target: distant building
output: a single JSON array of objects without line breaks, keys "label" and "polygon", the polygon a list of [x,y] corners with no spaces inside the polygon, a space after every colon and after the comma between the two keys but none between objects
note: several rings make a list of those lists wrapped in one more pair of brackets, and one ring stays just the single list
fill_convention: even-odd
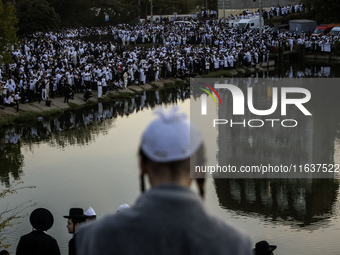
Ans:
[{"label": "distant building", "polygon": [[[224,8],[227,9],[257,9],[259,6],[259,0],[253,1],[253,0],[218,0],[218,9],[223,9],[223,1],[224,1]],[[263,8],[268,7],[280,5],[280,6],[300,3],[300,1],[298,0],[262,0],[262,4]]]}]

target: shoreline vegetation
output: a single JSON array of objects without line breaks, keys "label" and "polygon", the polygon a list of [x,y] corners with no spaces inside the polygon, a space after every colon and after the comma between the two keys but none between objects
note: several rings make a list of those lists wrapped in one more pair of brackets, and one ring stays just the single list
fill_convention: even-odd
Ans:
[{"label": "shoreline vegetation", "polygon": [[[21,104],[19,106],[19,111],[16,111],[16,106],[12,107],[3,107],[1,104],[0,113],[0,128],[9,127],[37,121],[44,119],[52,118],[60,115],[65,111],[93,105],[99,102],[106,102],[112,100],[132,97],[137,94],[149,90],[161,89],[165,87],[178,86],[189,86],[190,82],[189,79],[183,80],[181,79],[172,78],[168,79],[163,79],[142,85],[131,85],[126,88],[128,89],[120,89],[112,91],[108,91],[103,97],[99,98],[97,96],[97,91],[93,91],[93,96],[86,102],[83,97],[83,93],[74,93],[74,99],[64,104],[64,97],[53,97],[51,107],[45,106],[45,101]],[[275,65],[283,61],[290,61],[289,56],[288,58],[272,55],[271,58],[277,61],[271,60],[257,64],[255,67],[239,67],[232,69],[214,71],[210,71],[208,74],[202,75],[198,78],[208,78],[233,77],[257,72],[270,71],[275,69]],[[329,54],[307,54],[302,57],[308,61],[331,61],[335,63],[340,63],[340,57]],[[288,52],[290,55],[299,54],[299,50]]]}]

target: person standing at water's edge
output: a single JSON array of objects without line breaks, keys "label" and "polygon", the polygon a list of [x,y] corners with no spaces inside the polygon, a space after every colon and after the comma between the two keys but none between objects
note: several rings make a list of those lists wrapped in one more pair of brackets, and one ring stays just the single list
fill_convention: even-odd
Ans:
[{"label": "person standing at water's edge", "polygon": [[19,255],[60,255],[59,247],[57,241],[52,237],[45,232],[52,227],[54,220],[52,213],[48,210],[44,208],[38,208],[33,211],[30,216],[30,222],[33,228],[33,231],[21,237],[16,250],[16,254]]},{"label": "person standing at water's edge", "polygon": [[[140,196],[135,205],[128,209],[116,214],[107,216],[93,223],[86,224],[80,228],[76,242],[78,255],[88,255],[99,254],[103,255],[116,254],[158,254],[185,255],[189,254],[202,255],[212,254],[219,255],[251,255],[251,243],[249,237],[233,227],[207,213],[199,196],[189,189],[192,180],[190,176],[190,158],[198,165],[204,164],[204,151],[202,139],[197,129],[191,124],[186,116],[177,112],[178,108],[173,108],[167,115],[162,109],[158,111],[159,117],[149,125],[143,135],[140,148],[140,161],[141,185],[143,193],[145,189],[143,176],[147,175],[152,188]],[[199,186],[201,196],[204,196],[203,179],[200,179]]]},{"label": "person standing at water's edge", "polygon": [[130,206],[127,204],[123,204],[119,206],[117,210],[117,213],[130,209]]},{"label": "person standing at water's edge", "polygon": [[90,208],[84,213],[85,219],[86,222],[95,221],[97,218],[97,216],[93,208],[92,207],[88,207]]},{"label": "person standing at water's edge", "polygon": [[14,97],[14,99],[16,106],[16,110],[18,113],[19,109],[19,102],[21,98],[18,92],[17,92]]},{"label": "person standing at water's edge", "polygon": [[76,249],[75,241],[76,239],[76,235],[79,228],[80,224],[86,220],[84,213],[82,208],[71,208],[68,216],[64,216],[64,218],[67,218],[67,225],[66,225],[69,234],[73,234],[73,237],[70,239],[69,244],[69,255],[73,255],[77,254]]},{"label": "person standing at water's edge", "polygon": [[102,96],[102,84],[101,80],[98,80],[97,82],[97,86],[98,98],[101,98]]},{"label": "person standing at water's edge", "polygon": [[255,248],[253,250],[253,255],[274,255],[273,251],[278,247],[275,245],[268,245],[270,244],[266,241],[264,240],[256,243]]}]

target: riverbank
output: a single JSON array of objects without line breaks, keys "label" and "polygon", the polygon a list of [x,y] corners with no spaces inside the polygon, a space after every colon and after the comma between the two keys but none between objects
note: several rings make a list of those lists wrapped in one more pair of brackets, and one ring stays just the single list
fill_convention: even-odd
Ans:
[{"label": "riverbank", "polygon": [[84,93],[75,93],[73,99],[69,99],[68,103],[64,103],[64,97],[59,97],[51,98],[52,103],[50,107],[45,104],[45,101],[20,104],[18,112],[16,110],[16,106],[12,107],[4,107],[1,104],[0,115],[0,127],[11,126],[37,120],[41,117],[44,118],[53,117],[63,113],[65,111],[96,104],[99,102],[103,102],[117,98],[122,98],[131,97],[138,93],[149,90],[156,89],[161,89],[166,86],[177,86],[184,83],[184,80],[174,79],[164,79],[159,81],[155,81],[150,84],[128,86],[127,89],[120,89],[109,91],[102,97],[98,98],[96,90],[92,92],[93,96],[86,102],[83,97]]},{"label": "riverbank", "polygon": [[[189,84],[189,82],[181,79],[170,78],[172,79],[163,79],[142,85],[131,85],[126,88],[128,89],[119,89],[107,92],[103,97],[99,98],[97,96],[97,92],[93,91],[93,96],[86,102],[83,97],[83,93],[74,93],[74,99],[69,99],[69,103],[64,103],[64,97],[58,97],[51,99],[52,103],[50,107],[45,105],[45,101],[21,104],[19,106],[19,111],[16,111],[16,107],[5,107],[0,109],[0,127],[12,126],[32,121],[36,121],[40,117],[47,118],[56,116],[63,113],[65,111],[77,108],[84,107],[106,101],[121,98],[131,97],[144,91],[156,89],[161,89],[170,86],[179,86]],[[253,67],[248,68],[240,67],[233,69],[213,71],[201,76],[201,78],[231,77],[257,72],[262,72],[270,69],[274,69],[275,61],[270,61],[268,62],[260,63]]]}]

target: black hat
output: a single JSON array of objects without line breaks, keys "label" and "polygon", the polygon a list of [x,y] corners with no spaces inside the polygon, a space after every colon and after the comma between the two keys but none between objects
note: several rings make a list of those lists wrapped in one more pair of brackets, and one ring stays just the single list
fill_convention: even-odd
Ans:
[{"label": "black hat", "polygon": [[69,211],[69,215],[67,216],[62,216],[65,218],[69,218],[73,219],[78,218],[85,218],[84,213],[82,208],[71,208]]},{"label": "black hat", "polygon": [[265,255],[269,254],[277,248],[277,246],[273,245],[268,245],[270,244],[266,241],[259,241],[261,242],[257,242],[254,249],[253,250],[253,254],[256,255]]},{"label": "black hat", "polygon": [[54,222],[54,219],[52,213],[48,210],[44,208],[38,208],[33,211],[30,216],[30,222],[33,227],[34,228],[38,230],[45,231],[51,228]]}]

